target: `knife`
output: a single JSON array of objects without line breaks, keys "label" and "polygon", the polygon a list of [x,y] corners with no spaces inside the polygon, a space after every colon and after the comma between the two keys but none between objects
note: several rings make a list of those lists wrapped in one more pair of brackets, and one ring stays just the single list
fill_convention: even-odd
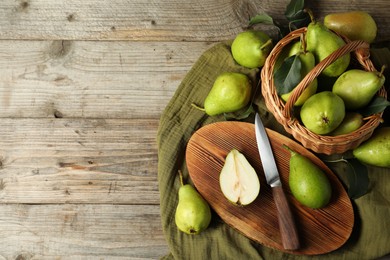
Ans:
[{"label": "knife", "polygon": [[257,112],[255,118],[255,125],[256,139],[261,160],[265,176],[267,183],[271,186],[274,200],[277,208],[279,226],[281,237],[284,249],[290,250],[294,250],[298,249],[300,245],[297,231],[292,213],[287,199],[283,190],[278,171],[270,143],[265,129]]}]

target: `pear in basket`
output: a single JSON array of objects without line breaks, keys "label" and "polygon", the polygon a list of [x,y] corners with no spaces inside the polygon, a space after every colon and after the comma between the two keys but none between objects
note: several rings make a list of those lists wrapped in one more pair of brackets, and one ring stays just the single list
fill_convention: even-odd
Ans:
[{"label": "pear in basket", "polygon": [[[307,47],[308,51],[313,52],[316,59],[316,63],[320,62],[327,57],[332,53],[340,48],[346,44],[342,38],[330,30],[322,23],[314,20],[313,16],[311,14],[312,21],[307,28],[306,39]],[[330,77],[337,77],[345,71],[349,65],[350,61],[350,55],[349,53],[340,57],[326,68],[323,70],[322,75]]]},{"label": "pear in basket", "polygon": [[[298,58],[301,62],[301,71],[300,69],[301,77],[301,81],[315,66],[315,58],[312,52],[307,51],[305,41],[304,43],[304,39],[302,36],[300,47],[301,45],[301,49],[298,53],[294,53],[293,55],[297,55]],[[315,78],[305,89],[294,104],[296,106],[302,106],[307,99],[311,96],[316,93],[318,84],[317,82],[317,78]],[[292,93],[293,90],[285,94],[282,94],[281,97],[285,102],[287,102]]]},{"label": "pear in basket", "polygon": [[364,120],[362,115],[360,113],[354,112],[346,112],[345,116],[343,120],[339,126],[333,131],[328,135],[335,136],[352,133],[354,131],[358,129],[364,124]]},{"label": "pear in basket", "polygon": [[303,105],[300,112],[300,115],[302,122],[306,128],[315,133],[321,135],[327,134],[331,132],[337,128],[342,122],[345,116],[345,106],[343,100],[338,96],[332,92],[328,91],[324,91],[315,94],[308,99]]},{"label": "pear in basket", "polygon": [[338,78],[333,86],[332,91],[343,99],[347,109],[354,110],[361,108],[367,105],[371,101],[374,96],[383,85],[385,81],[385,77],[383,73],[385,67],[382,67],[382,71],[380,72],[367,71],[359,69],[352,69],[345,72]]}]

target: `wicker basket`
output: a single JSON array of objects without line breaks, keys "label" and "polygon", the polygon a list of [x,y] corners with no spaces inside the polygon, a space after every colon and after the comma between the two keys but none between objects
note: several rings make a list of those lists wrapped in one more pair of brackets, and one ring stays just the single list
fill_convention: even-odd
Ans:
[{"label": "wicker basket", "polygon": [[[338,136],[329,136],[316,134],[305,128],[299,120],[293,116],[293,105],[304,90],[326,67],[338,58],[348,53],[355,54],[350,57],[356,60],[367,71],[377,71],[369,58],[369,44],[362,41],[350,41],[344,38],[347,44],[340,48],[314,67],[312,71],[306,75],[294,90],[286,104],[278,95],[273,80],[274,66],[278,56],[284,47],[292,41],[300,37],[302,33],[305,33],[307,28],[301,28],[290,33],[277,43],[269,55],[261,72],[262,92],[268,110],[274,115],[278,122],[284,126],[285,130],[289,133],[305,147],[315,152],[329,155],[342,153],[348,150],[355,148],[370,137],[375,129],[382,121],[382,113],[377,114],[368,118],[360,128],[352,133]],[[378,95],[388,98],[384,86],[378,91]]]}]

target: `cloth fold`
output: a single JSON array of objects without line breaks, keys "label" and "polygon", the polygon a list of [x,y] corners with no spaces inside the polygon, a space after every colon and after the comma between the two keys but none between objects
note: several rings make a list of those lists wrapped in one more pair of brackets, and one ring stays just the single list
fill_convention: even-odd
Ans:
[{"label": "cloth fold", "polygon": [[[175,212],[178,201],[178,190],[180,186],[178,170],[183,172],[185,181],[191,183],[186,166],[185,155],[187,142],[195,131],[206,124],[225,120],[223,115],[211,117],[193,107],[191,103],[202,104],[218,75],[223,72],[240,72],[249,76],[253,83],[253,88],[256,89],[254,104],[266,127],[270,128],[290,137],[267,109],[260,91],[256,85],[260,73],[259,69],[246,69],[236,64],[231,55],[230,48],[231,41],[216,44],[202,54],[185,77],[161,116],[157,137],[158,149],[158,182],[160,194],[161,219],[164,232],[171,252],[162,259],[313,259],[313,256],[301,256],[284,253],[274,249],[266,247],[249,239],[236,230],[224,223],[214,211],[212,221],[208,229],[198,235],[188,235],[178,230],[174,220]],[[375,259],[390,253],[390,169],[375,167],[368,167],[371,189],[367,194],[353,201],[355,217],[355,224],[350,239],[340,248],[333,252],[315,257],[315,259]],[[331,167],[343,182],[345,178],[345,168],[342,162]],[[244,121],[254,122],[253,115]],[[384,47],[383,51],[390,51]]]}]

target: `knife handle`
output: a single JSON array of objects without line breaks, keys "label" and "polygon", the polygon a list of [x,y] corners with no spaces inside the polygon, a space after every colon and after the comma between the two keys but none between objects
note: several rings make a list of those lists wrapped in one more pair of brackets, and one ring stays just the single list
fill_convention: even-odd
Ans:
[{"label": "knife handle", "polygon": [[288,201],[283,190],[282,186],[277,186],[272,188],[274,200],[275,201],[278,213],[278,219],[281,236],[284,249],[290,250],[294,250],[299,248],[300,246],[297,229],[295,223]]}]

